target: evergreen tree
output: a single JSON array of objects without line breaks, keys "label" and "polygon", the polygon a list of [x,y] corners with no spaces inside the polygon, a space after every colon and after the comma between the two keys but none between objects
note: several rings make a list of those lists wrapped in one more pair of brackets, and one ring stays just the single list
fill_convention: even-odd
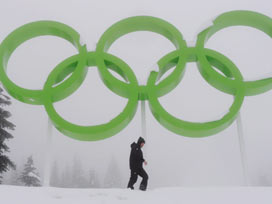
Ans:
[{"label": "evergreen tree", "polygon": [[10,180],[10,185],[12,185],[21,186],[22,184],[19,178],[20,178],[19,173],[19,171],[18,170],[14,170],[11,175]]},{"label": "evergreen tree", "polygon": [[121,176],[117,163],[114,158],[113,156],[109,165],[108,170],[105,177],[104,183],[104,187],[107,188],[121,188],[123,187],[122,184]]},{"label": "evergreen tree", "polygon": [[98,177],[98,174],[97,176],[96,171],[91,169],[89,172],[88,188],[100,188]]},{"label": "evergreen tree", "polygon": [[28,156],[27,162],[24,166],[24,169],[21,176],[20,177],[21,182],[26,186],[41,186],[40,181],[41,183],[41,180],[38,173],[37,172],[36,168],[34,167],[34,163],[31,155],[29,158]]},{"label": "evergreen tree", "polygon": [[73,167],[72,172],[72,186],[70,187],[79,188],[83,188],[87,187],[87,183],[85,179],[84,178],[84,172],[82,168],[81,160],[76,157],[74,157]]},{"label": "evergreen tree", "polygon": [[60,181],[59,174],[59,170],[57,161],[55,161],[52,168],[51,173],[50,182],[50,186],[56,187],[60,187]]},{"label": "evergreen tree", "polygon": [[14,137],[6,130],[14,130],[15,127],[16,126],[7,120],[11,115],[12,114],[8,111],[3,109],[3,107],[11,104],[10,98],[7,96],[3,94],[3,90],[4,89],[0,88],[0,183],[1,185],[2,174],[10,169],[15,169],[15,164],[10,160],[8,156],[3,153],[9,152],[9,148],[6,144],[5,141]]},{"label": "evergreen tree", "polygon": [[19,174],[20,170],[19,172],[18,167],[16,164],[16,169],[11,171],[10,172],[10,173],[5,184],[10,185],[22,186],[22,184],[20,180],[20,176]]},{"label": "evergreen tree", "polygon": [[61,187],[67,188],[72,187],[72,176],[71,169],[70,165],[67,164],[65,168],[62,172],[60,186]]}]

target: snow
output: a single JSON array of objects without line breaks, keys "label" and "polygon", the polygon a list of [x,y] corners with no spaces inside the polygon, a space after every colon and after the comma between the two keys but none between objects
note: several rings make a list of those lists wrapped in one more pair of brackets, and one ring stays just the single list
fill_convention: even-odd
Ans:
[{"label": "snow", "polygon": [[38,179],[38,181],[40,181],[40,177],[35,174],[36,173],[30,172],[29,171],[28,176],[31,177]]},{"label": "snow", "polygon": [[258,203],[265,204],[272,204],[272,187],[191,187],[173,187],[153,189],[143,192],[138,190],[120,189],[68,189],[48,187],[22,187],[16,186],[0,185],[0,193],[1,203],[10,204],[18,203],[23,204],[69,204],[77,203],[78,204],[122,204],[126,203],[133,204],[167,204],[165,203],[174,204],[222,204],[242,204],[240,203],[254,204]]}]

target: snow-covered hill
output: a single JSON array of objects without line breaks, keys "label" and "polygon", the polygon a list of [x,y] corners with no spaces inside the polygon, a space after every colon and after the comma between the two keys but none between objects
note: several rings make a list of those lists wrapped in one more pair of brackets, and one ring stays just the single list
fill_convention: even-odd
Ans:
[{"label": "snow-covered hill", "polygon": [[136,190],[134,191],[126,189],[66,189],[47,187],[24,187],[0,185],[0,203],[3,204],[101,204],[122,204],[126,203],[137,204],[196,204],[244,204],[242,203],[251,204],[272,204],[272,187],[220,187],[198,188],[186,188],[182,187],[176,188],[163,188],[151,190],[144,192]]}]

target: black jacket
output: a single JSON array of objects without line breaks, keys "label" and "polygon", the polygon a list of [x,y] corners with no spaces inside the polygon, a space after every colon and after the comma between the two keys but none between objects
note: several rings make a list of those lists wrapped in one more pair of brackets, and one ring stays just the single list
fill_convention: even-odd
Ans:
[{"label": "black jacket", "polygon": [[144,160],[142,151],[140,145],[140,144],[134,142],[134,143],[131,144],[131,148],[130,159],[129,158],[130,164],[130,168],[132,171],[136,171],[143,168],[143,166],[142,165],[145,160]]}]

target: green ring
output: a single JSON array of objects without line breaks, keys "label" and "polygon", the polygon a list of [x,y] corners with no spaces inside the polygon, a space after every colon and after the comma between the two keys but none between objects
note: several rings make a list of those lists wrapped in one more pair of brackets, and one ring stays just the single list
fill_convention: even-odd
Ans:
[{"label": "green ring", "polygon": [[[138,103],[137,86],[138,86],[136,78],[128,72],[129,68],[124,62],[117,58],[109,54],[104,53],[104,60],[113,64],[119,69],[123,71],[126,75],[129,82],[128,87],[130,91],[130,94],[128,98],[128,102],[123,111],[117,116],[109,122],[104,124],[92,126],[82,126],[71,123],[62,118],[56,111],[53,105],[53,101],[51,96],[52,86],[56,83],[57,79],[61,76],[61,78],[68,74],[74,70],[73,65],[75,65],[77,61],[78,56],[73,56],[67,59],[51,72],[44,86],[44,105],[49,117],[56,128],[65,135],[78,140],[85,141],[93,141],[105,139],[114,135],[121,131],[121,130],[127,126],[134,116],[136,112]],[[97,54],[94,52],[89,52],[87,58],[86,65],[91,66],[96,66]],[[82,76],[84,76],[85,69],[81,69]],[[67,67],[71,67],[69,72],[67,71]],[[78,81],[79,84],[83,81]]]},{"label": "green ring", "polygon": [[[9,79],[6,72],[8,61],[11,55],[15,50],[19,46],[26,41],[35,37],[41,36],[48,35],[56,36],[64,39],[72,43],[78,50],[80,55],[79,60],[77,67],[79,69],[84,66],[85,60],[86,47],[80,44],[80,36],[75,30],[68,26],[64,24],[52,21],[40,21],[27,24],[20,27],[8,35],[0,45],[0,79],[3,85],[10,95],[22,102],[30,104],[38,105],[43,104],[42,98],[43,92],[42,90],[38,90],[26,89],[18,86]],[[63,90],[72,86],[72,79],[76,80],[75,78],[71,78],[71,79],[67,80],[58,86],[55,91],[58,92],[57,90]]]},{"label": "green ring", "polygon": [[185,121],[177,118],[168,113],[161,105],[158,100],[157,92],[157,88],[155,84],[157,78],[158,72],[152,72],[148,80],[149,100],[149,104],[151,111],[153,115],[160,124],[169,130],[175,133],[183,136],[192,137],[203,137],[212,135],[217,133],[228,127],[233,121],[238,113],[243,102],[244,96],[244,87],[241,82],[241,76],[237,70],[239,69],[228,59],[222,55],[212,50],[204,49],[200,55],[199,51],[195,48],[189,48],[184,52],[174,54],[172,60],[177,57],[180,57],[181,60],[188,62],[194,61],[198,61],[198,56],[203,54],[203,52],[208,56],[213,58],[213,61],[209,62],[214,66],[218,66],[219,63],[221,66],[225,66],[229,71],[234,74],[234,77],[237,82],[236,89],[234,95],[234,101],[232,105],[229,109],[229,112],[219,120],[202,123],[192,122]]},{"label": "green ring", "polygon": [[[227,12],[219,16],[213,21],[213,25],[204,30],[200,33],[198,35],[197,43],[196,47],[199,49],[203,49],[205,44],[207,40],[211,38],[212,35],[221,30],[227,27],[234,26],[246,26],[258,29],[258,30],[262,31],[271,37],[272,37],[272,19],[269,17],[262,14],[250,11],[230,11],[232,12]],[[260,94],[272,89],[272,77],[253,81],[244,81],[245,91],[245,96],[250,96]],[[212,80],[219,78],[213,85],[217,86],[222,91],[227,93],[231,93],[234,88],[235,90],[235,85],[230,78],[223,77],[218,73],[214,69],[213,72],[209,66],[205,66],[204,68],[210,69],[206,72],[212,73],[210,74],[214,76],[208,77]],[[199,60],[201,64],[207,64],[207,59],[202,56]],[[207,79],[208,83],[211,82]]]},{"label": "green ring", "polygon": [[[161,35],[165,37],[171,41],[177,49],[183,49],[187,48],[186,43],[183,39],[181,34],[174,26],[167,22],[161,19],[153,17],[147,16],[139,16],[127,18],[116,23],[104,32],[99,41],[96,49],[98,57],[97,65],[99,68],[99,70],[104,73],[100,75],[105,82],[103,78],[107,78],[109,82],[105,85],[115,93],[123,97],[128,97],[127,83],[115,78],[107,69],[105,64],[103,60],[103,56],[99,56],[108,51],[113,42],[122,36],[132,32],[139,31],[150,31]],[[168,82],[167,78],[160,82],[159,86],[162,90],[161,95],[163,95],[171,91],[172,86]],[[138,96],[139,100],[145,100],[148,98],[145,86],[138,86]],[[177,64],[177,69],[179,69],[180,63]]]}]

